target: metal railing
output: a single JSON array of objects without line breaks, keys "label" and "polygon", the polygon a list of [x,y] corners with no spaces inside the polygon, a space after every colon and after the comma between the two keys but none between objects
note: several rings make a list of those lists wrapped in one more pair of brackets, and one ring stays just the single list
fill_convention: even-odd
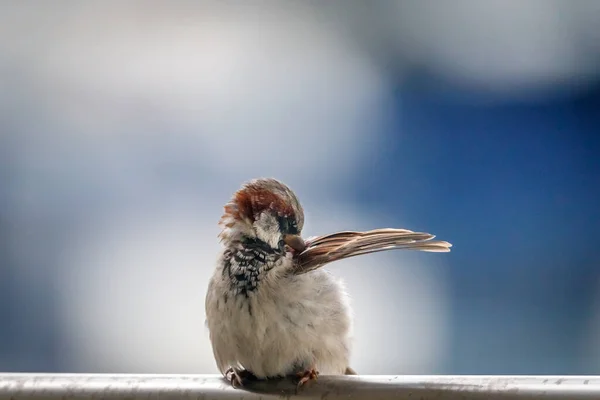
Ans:
[{"label": "metal railing", "polygon": [[[600,376],[432,376],[426,375],[400,376],[320,376],[316,382],[312,382],[297,393],[298,398],[339,399],[409,399],[413,400],[444,399],[566,399],[572,400],[585,399],[600,399]],[[57,374],[10,374],[0,374],[0,399],[89,399],[247,399],[294,398],[296,394],[294,382],[286,380],[274,380],[266,382],[257,382],[244,389],[234,389],[219,375],[161,375]]]}]

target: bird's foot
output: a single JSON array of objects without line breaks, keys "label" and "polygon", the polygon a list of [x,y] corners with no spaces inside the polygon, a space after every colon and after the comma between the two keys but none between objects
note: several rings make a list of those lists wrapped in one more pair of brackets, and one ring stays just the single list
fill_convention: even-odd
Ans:
[{"label": "bird's foot", "polygon": [[315,380],[317,380],[319,373],[316,369],[314,367],[298,373],[296,375],[299,380],[297,386],[296,390],[300,389],[302,387],[310,381]]},{"label": "bird's foot", "polygon": [[237,389],[243,387],[246,382],[253,380],[257,380],[258,378],[248,370],[230,367],[225,374],[226,379],[230,382],[233,387]]}]

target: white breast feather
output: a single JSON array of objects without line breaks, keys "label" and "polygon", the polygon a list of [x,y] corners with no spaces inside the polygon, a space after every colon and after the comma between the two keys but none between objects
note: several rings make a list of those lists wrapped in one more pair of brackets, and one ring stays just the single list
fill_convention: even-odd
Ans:
[{"label": "white breast feather", "polygon": [[[264,277],[256,291],[249,293],[248,297],[241,295],[234,298],[230,292],[230,284],[221,267],[216,269],[210,283],[206,302],[207,320],[218,368],[223,373],[231,366],[246,368],[259,378],[273,377],[298,372],[292,369],[315,367],[322,374],[343,374],[348,365],[351,342],[351,314],[348,298],[342,283],[325,270],[321,269],[299,276],[282,274],[292,260],[285,258]],[[222,264],[222,257],[217,261]]]}]

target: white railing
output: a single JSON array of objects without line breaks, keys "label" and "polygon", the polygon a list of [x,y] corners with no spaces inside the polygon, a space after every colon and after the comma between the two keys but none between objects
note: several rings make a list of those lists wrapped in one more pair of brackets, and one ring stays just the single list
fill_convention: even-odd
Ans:
[{"label": "white railing", "polygon": [[[398,376],[321,376],[298,393],[298,397],[325,399],[408,399],[421,400],[434,399],[438,400],[449,399],[560,399],[570,400],[587,399],[600,399],[600,376],[433,376],[427,375]],[[295,387],[291,381],[274,381],[254,383],[247,390],[234,389],[218,375],[157,375],[63,374],[10,374],[0,374],[0,399],[111,399],[262,399],[294,397]]]}]

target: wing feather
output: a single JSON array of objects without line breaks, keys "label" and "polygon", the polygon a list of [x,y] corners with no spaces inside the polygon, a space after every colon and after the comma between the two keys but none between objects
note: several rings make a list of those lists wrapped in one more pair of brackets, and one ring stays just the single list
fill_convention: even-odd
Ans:
[{"label": "wing feather", "polygon": [[452,245],[445,241],[434,241],[435,236],[431,234],[422,232],[415,232],[404,229],[383,228],[364,232],[350,231],[344,231],[318,237],[311,238],[306,240],[307,248],[301,253],[296,256],[294,267],[294,274],[302,274],[313,270],[335,261],[360,255],[391,250],[413,250],[431,252],[449,252]]}]

